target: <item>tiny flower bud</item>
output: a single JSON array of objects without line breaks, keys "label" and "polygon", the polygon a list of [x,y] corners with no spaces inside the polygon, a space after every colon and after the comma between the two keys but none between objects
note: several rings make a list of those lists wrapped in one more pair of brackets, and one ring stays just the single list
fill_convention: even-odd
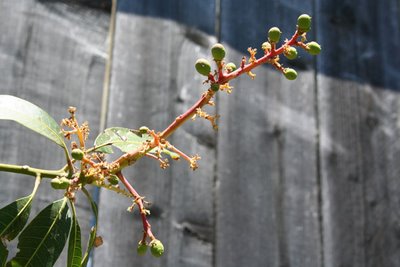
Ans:
[{"label": "tiny flower bud", "polygon": [[218,83],[215,83],[211,84],[211,89],[215,92],[217,92],[219,89],[220,85]]},{"label": "tiny flower bud", "polygon": [[154,257],[161,257],[163,255],[164,251],[164,247],[160,240],[155,239],[150,242],[151,252]]},{"label": "tiny flower bud", "polygon": [[76,148],[77,149],[73,149],[71,152],[71,155],[73,159],[78,160],[82,160],[84,156],[84,152],[80,149]]},{"label": "tiny flower bud", "polygon": [[269,41],[274,43],[278,42],[280,38],[282,33],[279,28],[275,27],[274,27],[270,29],[268,33]]},{"label": "tiny flower bud", "polygon": [[289,59],[289,60],[293,60],[293,59],[297,58],[298,53],[297,52],[296,48],[292,47],[290,47],[286,49],[284,53],[285,57]]},{"label": "tiny flower bud", "polygon": [[226,53],[225,54],[225,49],[223,45],[219,43],[213,45],[211,49],[212,57],[213,55],[214,60],[219,61],[220,61],[224,58]]},{"label": "tiny flower bud", "polygon": [[312,55],[318,55],[321,51],[321,47],[317,42],[311,41],[313,42],[310,42],[306,44],[307,48],[307,52]]},{"label": "tiny flower bud", "polygon": [[298,30],[301,32],[308,32],[311,28],[311,18],[310,16],[306,14],[303,14],[298,17],[297,24]]},{"label": "tiny flower bud", "polygon": [[235,71],[237,68],[235,64],[231,62],[227,64],[226,63],[225,68],[229,73]]},{"label": "tiny flower bud", "polygon": [[271,44],[269,42],[265,42],[262,44],[262,48],[265,52],[266,50],[269,51],[271,50]]},{"label": "tiny flower bud", "polygon": [[148,247],[146,243],[141,241],[138,243],[137,250],[138,255],[142,255],[146,254]]},{"label": "tiny flower bud", "polygon": [[195,67],[197,71],[201,74],[205,76],[208,76],[211,70],[211,67],[209,61],[205,59],[198,59],[195,64]]},{"label": "tiny flower bud", "polygon": [[297,72],[293,69],[289,68],[285,68],[283,72],[285,77],[289,80],[295,80],[297,77]]}]

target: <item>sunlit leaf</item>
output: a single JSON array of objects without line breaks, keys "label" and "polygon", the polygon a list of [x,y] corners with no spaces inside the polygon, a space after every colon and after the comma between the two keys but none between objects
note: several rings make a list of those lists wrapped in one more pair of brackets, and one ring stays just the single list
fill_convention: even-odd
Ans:
[{"label": "sunlit leaf", "polygon": [[[117,127],[113,127],[105,130],[96,138],[95,142],[95,146],[101,146],[105,144],[109,144],[116,147],[124,152],[128,152],[133,150],[137,148],[147,141],[151,141],[152,137],[147,134],[143,134],[141,135],[133,132],[127,128]],[[105,153],[113,153],[111,146],[105,146],[96,150]]]},{"label": "sunlit leaf", "polygon": [[[150,141],[154,138],[148,134],[126,128],[120,127],[113,127],[105,130],[96,138],[95,143],[95,147],[101,147],[97,149],[97,151],[110,154],[114,152],[111,146],[117,147],[119,149],[123,152],[129,152],[135,150],[146,142]],[[179,155],[173,152],[163,148],[162,153],[169,155],[173,160],[179,159]],[[156,148],[149,152],[154,154],[158,148]]]},{"label": "sunlit leaf", "polygon": [[53,266],[63,249],[67,240],[71,226],[71,215],[70,215],[67,203],[67,197],[54,202],[41,211],[29,224],[18,237],[18,248],[19,250],[15,257],[10,261],[10,266],[32,266],[49,267]]},{"label": "sunlit leaf", "polygon": [[81,236],[81,232],[79,224],[77,218],[74,204],[71,200],[70,202],[72,209],[72,224],[70,234],[69,236],[68,255],[67,267],[81,267],[82,255]]},{"label": "sunlit leaf", "polygon": [[17,237],[21,230],[23,229],[27,222],[30,214],[31,204],[40,182],[40,177],[37,177],[35,184],[34,189],[31,195],[18,199],[6,206],[0,209],[0,238],[3,239],[12,240]]},{"label": "sunlit leaf", "polygon": [[25,100],[9,95],[0,95],[0,120],[11,120],[16,122],[44,136],[53,141],[62,147],[66,150],[67,148],[64,142],[64,138],[60,127],[54,119],[46,112],[37,106]]}]

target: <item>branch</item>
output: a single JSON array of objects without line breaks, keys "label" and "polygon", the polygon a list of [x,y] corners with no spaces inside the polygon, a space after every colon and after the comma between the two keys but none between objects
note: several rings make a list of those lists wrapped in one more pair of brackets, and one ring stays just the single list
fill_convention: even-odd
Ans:
[{"label": "branch", "polygon": [[134,198],[135,203],[138,205],[142,221],[143,226],[144,234],[151,238],[153,240],[155,239],[154,235],[153,235],[151,230],[151,226],[147,219],[146,214],[147,216],[146,210],[143,203],[143,199],[131,185],[126,179],[122,173],[120,172],[116,173],[117,176],[124,185],[129,192],[131,193]]},{"label": "branch", "polygon": [[8,172],[17,173],[28,175],[30,175],[36,177],[39,175],[43,178],[54,178],[60,176],[66,176],[67,174],[64,170],[64,168],[60,170],[47,170],[43,169],[33,168],[27,165],[20,165],[4,164],[0,163],[0,171]]}]

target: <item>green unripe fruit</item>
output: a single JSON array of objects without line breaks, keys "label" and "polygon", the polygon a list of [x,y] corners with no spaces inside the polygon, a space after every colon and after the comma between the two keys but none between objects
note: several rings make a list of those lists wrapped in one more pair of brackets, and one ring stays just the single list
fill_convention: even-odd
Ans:
[{"label": "green unripe fruit", "polygon": [[235,64],[231,62],[227,64],[226,63],[225,68],[229,73],[235,71],[237,68]]},{"label": "green unripe fruit", "polygon": [[160,257],[162,256],[164,252],[164,247],[160,240],[155,239],[150,242],[151,252],[154,257]]},{"label": "green unripe fruit", "polygon": [[201,58],[196,61],[195,66],[196,69],[201,75],[208,76],[211,70],[211,66],[208,60]]},{"label": "green unripe fruit", "polygon": [[64,177],[60,177],[62,178],[54,178],[51,180],[51,184],[52,188],[58,190],[63,189],[67,189],[70,184],[70,180]]},{"label": "green unripe fruit", "polygon": [[321,47],[317,42],[311,41],[313,42],[310,42],[306,44],[307,50],[308,53],[312,55],[318,55],[321,51]]},{"label": "green unripe fruit", "polygon": [[289,47],[284,53],[285,57],[289,59],[289,60],[293,60],[293,59],[297,58],[298,53],[296,49],[297,48],[291,47]]},{"label": "green unripe fruit", "polygon": [[303,14],[298,17],[297,24],[299,31],[304,32],[308,32],[311,28],[311,18],[310,16],[306,14]]},{"label": "green unripe fruit", "polygon": [[112,185],[117,185],[119,183],[119,179],[116,177],[118,176],[112,175],[108,178],[109,183]]},{"label": "green unripe fruit", "polygon": [[271,44],[268,42],[264,42],[261,47],[263,47],[261,48],[265,51],[266,50],[270,51],[271,49]]},{"label": "green unripe fruit", "polygon": [[285,77],[289,80],[295,80],[297,77],[297,72],[293,69],[289,68],[285,68],[283,72]]},{"label": "green unripe fruit", "polygon": [[211,84],[211,89],[215,92],[217,92],[219,90],[220,86],[218,83],[215,83]]},{"label": "green unripe fruit", "polygon": [[148,127],[144,126],[142,126],[139,128],[139,132],[142,134],[147,134],[148,132],[149,131],[150,131]]},{"label": "green unripe fruit", "polygon": [[80,149],[76,148],[77,149],[73,149],[71,152],[71,155],[73,159],[78,160],[82,160],[84,156],[84,152]]},{"label": "green unripe fruit", "polygon": [[215,61],[222,61],[220,60],[224,59],[225,55],[226,54],[225,49],[223,45],[219,43],[213,45],[211,49],[211,53]]},{"label": "green unripe fruit", "polygon": [[274,43],[278,42],[280,38],[282,33],[279,28],[275,27],[274,27],[270,29],[268,33],[269,41]]},{"label": "green unripe fruit", "polygon": [[138,244],[137,249],[137,251],[138,255],[142,255],[146,254],[148,248],[147,244],[142,242],[141,240]]}]

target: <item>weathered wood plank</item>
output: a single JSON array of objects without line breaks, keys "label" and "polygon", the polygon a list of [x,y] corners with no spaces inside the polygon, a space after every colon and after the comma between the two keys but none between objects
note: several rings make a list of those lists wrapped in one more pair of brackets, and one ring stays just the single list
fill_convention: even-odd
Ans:
[{"label": "weathered wood plank", "polygon": [[[132,214],[126,213],[126,207],[130,205],[130,200],[102,191],[100,197],[100,225],[105,244],[97,250],[94,262],[95,266],[212,266],[213,217],[213,174],[215,158],[214,145],[214,135],[209,125],[199,119],[196,123],[190,122],[171,137],[171,143],[190,155],[197,153],[201,155],[200,168],[193,173],[185,161],[171,162],[171,167],[165,171],[161,170],[158,163],[148,159],[144,159],[124,172],[139,192],[152,204],[149,219],[156,237],[162,241],[166,250],[165,255],[157,261],[149,253],[145,256],[141,257],[136,254],[136,246],[142,235],[142,226],[137,210]],[[195,16],[182,18],[182,14],[194,12],[196,5],[204,9],[209,7],[208,13],[213,12],[213,1],[191,2],[184,3],[159,1],[148,2],[130,1],[121,1],[118,7],[110,100],[110,108],[108,118],[108,126],[122,126],[136,128],[145,125],[159,132],[195,102],[205,88],[202,84],[203,78],[195,74],[194,63],[199,56],[204,56],[212,38],[189,25],[198,26],[199,17]],[[201,23],[211,24],[215,22],[206,20]]]},{"label": "weathered wood plank", "polygon": [[[321,251],[318,214],[318,190],[316,150],[317,146],[314,101],[315,101],[312,62],[307,55],[299,51],[301,58],[290,64],[299,71],[299,79],[295,82],[286,81],[281,75],[269,67],[257,69],[257,78],[252,82],[248,77],[243,77],[231,83],[234,87],[232,95],[220,97],[220,111],[222,115],[218,143],[218,172],[217,215],[216,266],[321,266]],[[279,26],[284,33],[283,38],[287,38],[294,32],[297,16],[306,12],[311,13],[312,2],[289,1],[265,3],[261,1],[244,6],[242,1],[222,1],[221,12],[221,35],[222,41],[244,52],[248,46],[259,47],[266,39],[266,33],[271,26]],[[237,52],[227,58],[234,59],[237,64],[241,57]],[[290,66],[288,62],[283,61],[286,66]]]},{"label": "weathered wood plank", "polygon": [[318,76],[319,106],[321,137],[321,167],[322,173],[325,266],[400,266],[399,239],[399,184],[398,179],[399,127],[398,123],[399,101],[399,71],[396,67],[400,62],[398,57],[393,55],[392,51],[399,43],[398,2],[392,1],[341,1],[317,1],[318,39],[322,44],[324,51],[318,59],[318,68],[323,74]]},{"label": "weathered wood plank", "polygon": [[[99,114],[105,57],[104,45],[107,31],[108,17],[105,13],[91,11],[85,8],[71,7],[62,3],[50,3],[42,4],[31,0],[19,1],[6,0],[0,2],[0,72],[0,94],[11,94],[28,100],[43,108],[58,121],[69,116],[67,110],[68,106],[76,106],[78,110],[78,115],[81,122],[86,120],[90,122],[93,138],[98,130],[99,120]],[[2,121],[0,128],[0,138],[1,142],[0,161],[5,163],[24,164],[40,168],[59,169],[63,164],[63,152],[57,145],[19,125]],[[12,174],[3,173],[0,177],[0,205],[2,206],[22,196],[29,194],[32,189],[34,179]],[[50,188],[48,180],[44,180],[33,205],[32,216],[51,202],[63,196],[62,192],[56,192]],[[91,215],[88,205],[85,200],[78,197],[77,206],[83,233],[88,234]],[[65,256],[58,261],[57,266],[65,266]],[[9,255],[15,254],[15,249]]]}]

